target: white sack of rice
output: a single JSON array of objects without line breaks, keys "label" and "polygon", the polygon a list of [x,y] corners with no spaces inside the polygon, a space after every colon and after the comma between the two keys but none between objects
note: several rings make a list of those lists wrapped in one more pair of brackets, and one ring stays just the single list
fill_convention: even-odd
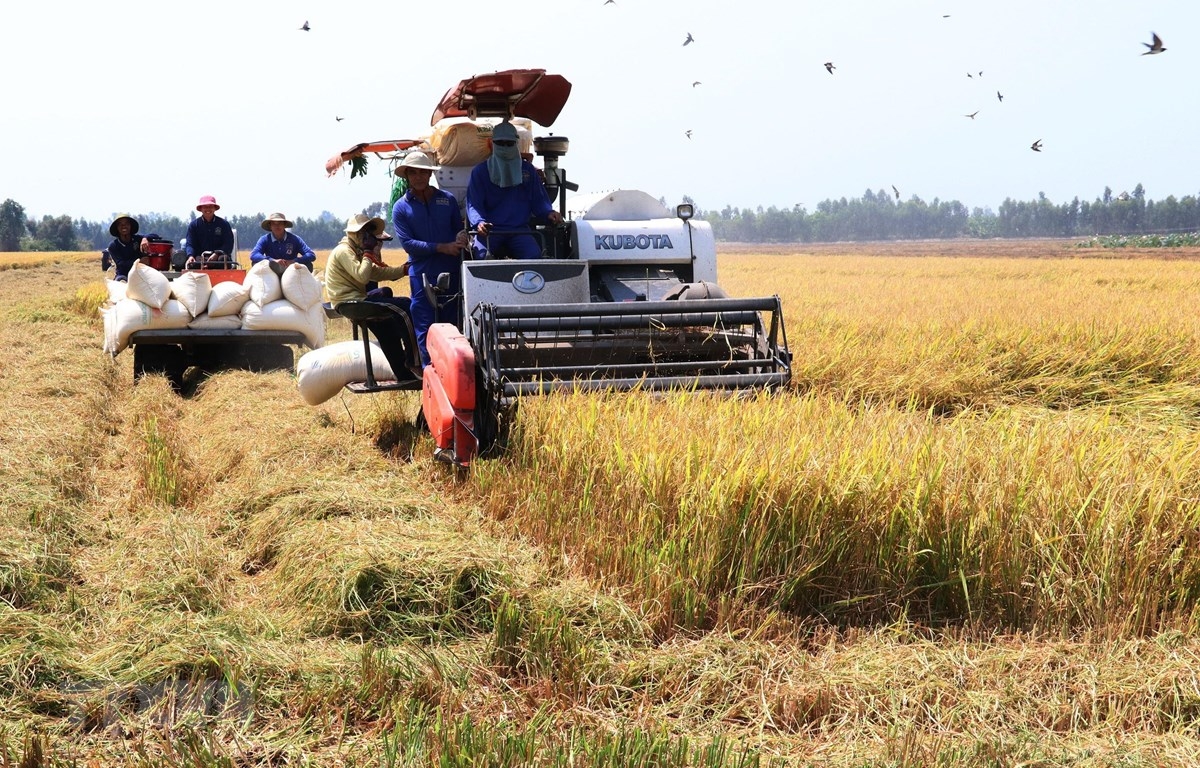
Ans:
[{"label": "white sack of rice", "polygon": [[185,306],[193,317],[199,316],[207,312],[209,297],[212,288],[211,279],[207,273],[196,271],[188,271],[180,275],[170,283],[172,296]]},{"label": "white sack of rice", "polygon": [[171,296],[171,284],[167,277],[161,272],[140,262],[134,263],[128,274],[128,281],[125,294],[127,298],[138,301],[160,310]]},{"label": "white sack of rice", "polygon": [[210,317],[218,317],[240,313],[243,305],[247,303],[249,297],[248,290],[245,286],[234,281],[225,281],[212,286],[208,301],[207,312]]},{"label": "white sack of rice", "polygon": [[247,289],[250,301],[261,307],[284,298],[279,278],[273,270],[269,259],[263,259],[249,269],[243,279],[243,284]]},{"label": "white sack of rice", "polygon": [[300,264],[291,264],[284,271],[280,281],[283,298],[303,309],[308,309],[322,301],[323,286],[318,278],[304,266]]},{"label": "white sack of rice", "polygon": [[136,300],[127,298],[102,311],[104,322],[104,351],[111,355],[116,355],[128,346],[129,338],[132,333],[139,330],[165,328],[185,328],[192,319],[186,308],[177,300],[167,300],[161,309]]},{"label": "white sack of rice", "polygon": [[322,306],[318,304],[308,309],[302,309],[284,299],[280,299],[260,306],[254,301],[247,301],[241,309],[242,328],[246,330],[284,330],[299,331],[305,335],[307,345],[314,350],[324,345],[325,329],[325,315]]},{"label": "white sack of rice", "polygon": [[[340,342],[307,352],[298,361],[296,367],[298,388],[305,402],[311,405],[317,405],[335,396],[347,383],[366,380],[366,362],[362,340]],[[387,380],[396,378],[381,348],[372,340],[371,345],[371,359],[373,372],[376,380]]]}]

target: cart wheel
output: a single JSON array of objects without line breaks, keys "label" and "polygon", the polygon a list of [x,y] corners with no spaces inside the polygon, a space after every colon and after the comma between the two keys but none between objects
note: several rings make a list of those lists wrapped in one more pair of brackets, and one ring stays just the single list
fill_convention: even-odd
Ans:
[{"label": "cart wheel", "polygon": [[194,352],[195,365],[207,374],[215,374],[227,366],[227,354],[225,349],[218,345],[196,345]]},{"label": "cart wheel", "polygon": [[135,345],[134,350],[134,377],[135,383],[146,375],[160,374],[166,376],[173,390],[178,394],[183,388],[183,377],[187,366],[185,353],[179,345],[165,344],[163,345]]}]

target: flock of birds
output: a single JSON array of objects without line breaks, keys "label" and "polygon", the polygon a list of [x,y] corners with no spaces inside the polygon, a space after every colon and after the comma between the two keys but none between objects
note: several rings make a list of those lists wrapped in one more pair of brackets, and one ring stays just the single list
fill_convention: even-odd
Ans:
[{"label": "flock of birds", "polygon": [[[1142,55],[1160,54],[1166,50],[1161,39],[1157,33],[1152,32],[1152,43],[1142,43],[1148,50],[1142,53]],[[1040,152],[1043,146],[1042,139],[1037,139],[1030,146],[1031,151]],[[829,74],[833,74],[836,68],[833,62],[827,61],[823,65]],[[983,71],[978,71],[976,76],[967,71],[966,76],[972,79],[983,77]],[[980,110],[975,111],[964,116],[974,121]],[[997,89],[996,94],[998,101],[1002,103],[1004,99],[1003,94]],[[899,199],[899,191],[893,186],[897,199]],[[692,40],[690,33],[684,44]],[[942,16],[949,19],[949,13]],[[688,134],[690,139],[690,130]]]},{"label": "flock of birds", "polygon": [[[1141,43],[1148,49],[1140,55],[1161,54],[1167,50],[1158,34],[1151,31],[1152,39],[1151,43]],[[1041,139],[1037,139],[1030,145],[1030,149],[1035,152],[1041,152],[1043,144]],[[827,61],[822,64],[831,76],[837,68],[832,61]],[[695,41],[694,36],[688,31],[681,46],[687,46]],[[298,29],[307,32],[311,30],[310,22],[306,20]],[[976,76],[967,71],[967,77],[973,79],[983,77],[983,71],[978,71]],[[974,121],[980,110],[964,115]],[[900,191],[892,184],[892,188],[897,200],[900,200]],[[1004,99],[1003,94],[997,89],[996,94],[998,101],[1002,103]],[[694,133],[689,129],[684,132],[689,141]],[[603,5],[616,4],[614,0],[604,0]],[[692,83],[693,88],[702,85],[701,81],[697,80]],[[344,118],[336,115],[335,120],[341,122]],[[949,18],[951,14],[944,14],[942,18]]]},{"label": "flock of birds", "polygon": [[[1152,39],[1151,43],[1141,43],[1148,49],[1140,55],[1160,54],[1166,51],[1163,41],[1157,33],[1151,31]],[[1041,153],[1044,144],[1040,138],[1030,144],[1030,150]],[[823,66],[831,76],[837,67],[832,61],[825,61]],[[688,31],[682,45],[686,46],[694,42],[694,36]],[[966,72],[967,77],[971,79],[982,78],[984,73],[981,69],[978,73]],[[901,195],[896,185],[891,185],[896,199],[900,201]],[[977,110],[964,116],[970,119],[974,120],[981,110]],[[998,102],[1003,103],[1004,97],[1001,91],[997,90],[996,95]],[[686,137],[690,140],[694,132],[689,129],[684,132]],[[615,4],[615,0],[605,0],[604,5]],[[701,84],[700,81],[693,81],[693,88]],[[951,14],[944,14],[941,18],[949,18]]]},{"label": "flock of birds", "polygon": [[[1166,50],[1161,39],[1157,33],[1152,32],[1152,43],[1142,43],[1148,50],[1141,55],[1160,54]],[[1032,151],[1041,152],[1042,146],[1042,139],[1037,139],[1029,146]],[[827,61],[822,64],[831,76],[837,68],[832,61]],[[694,36],[688,31],[682,45],[686,46],[694,42]],[[978,71],[975,76],[970,72],[966,73],[967,77],[973,79],[983,77],[983,71]],[[978,114],[980,110],[976,110],[964,116],[973,120]],[[1004,99],[1003,94],[997,89],[996,94],[998,101],[1002,103]],[[693,130],[685,130],[685,135],[688,139],[692,138]],[[893,185],[893,189],[897,199],[901,198],[899,192]],[[605,0],[604,5],[615,4],[615,0]],[[701,81],[693,81],[692,88],[701,85]],[[951,14],[944,14],[942,18],[949,18]]]}]

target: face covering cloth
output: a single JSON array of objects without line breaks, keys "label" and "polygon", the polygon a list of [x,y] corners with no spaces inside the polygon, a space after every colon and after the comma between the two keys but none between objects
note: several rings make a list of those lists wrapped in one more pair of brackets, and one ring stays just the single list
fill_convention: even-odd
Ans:
[{"label": "face covering cloth", "polygon": [[[522,167],[519,146],[517,142],[518,136],[516,129],[511,123],[504,122],[497,125],[493,131],[493,146],[492,153],[487,162],[490,180],[501,188],[517,186],[522,182]],[[500,146],[496,141],[512,141],[511,146]]]}]

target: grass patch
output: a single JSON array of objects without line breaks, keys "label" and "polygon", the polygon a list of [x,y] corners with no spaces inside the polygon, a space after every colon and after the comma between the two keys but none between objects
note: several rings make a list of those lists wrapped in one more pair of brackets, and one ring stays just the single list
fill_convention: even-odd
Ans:
[{"label": "grass patch", "polygon": [[502,593],[517,582],[520,559],[495,542],[482,538],[467,539],[436,523],[373,520],[361,521],[334,520],[297,526],[281,547],[273,576],[285,602],[300,608],[294,615],[316,633],[426,641],[489,632]]},{"label": "grass patch", "polygon": [[89,320],[100,323],[99,310],[110,300],[106,284],[102,282],[92,282],[77,289],[74,295],[63,304],[66,310]]}]

